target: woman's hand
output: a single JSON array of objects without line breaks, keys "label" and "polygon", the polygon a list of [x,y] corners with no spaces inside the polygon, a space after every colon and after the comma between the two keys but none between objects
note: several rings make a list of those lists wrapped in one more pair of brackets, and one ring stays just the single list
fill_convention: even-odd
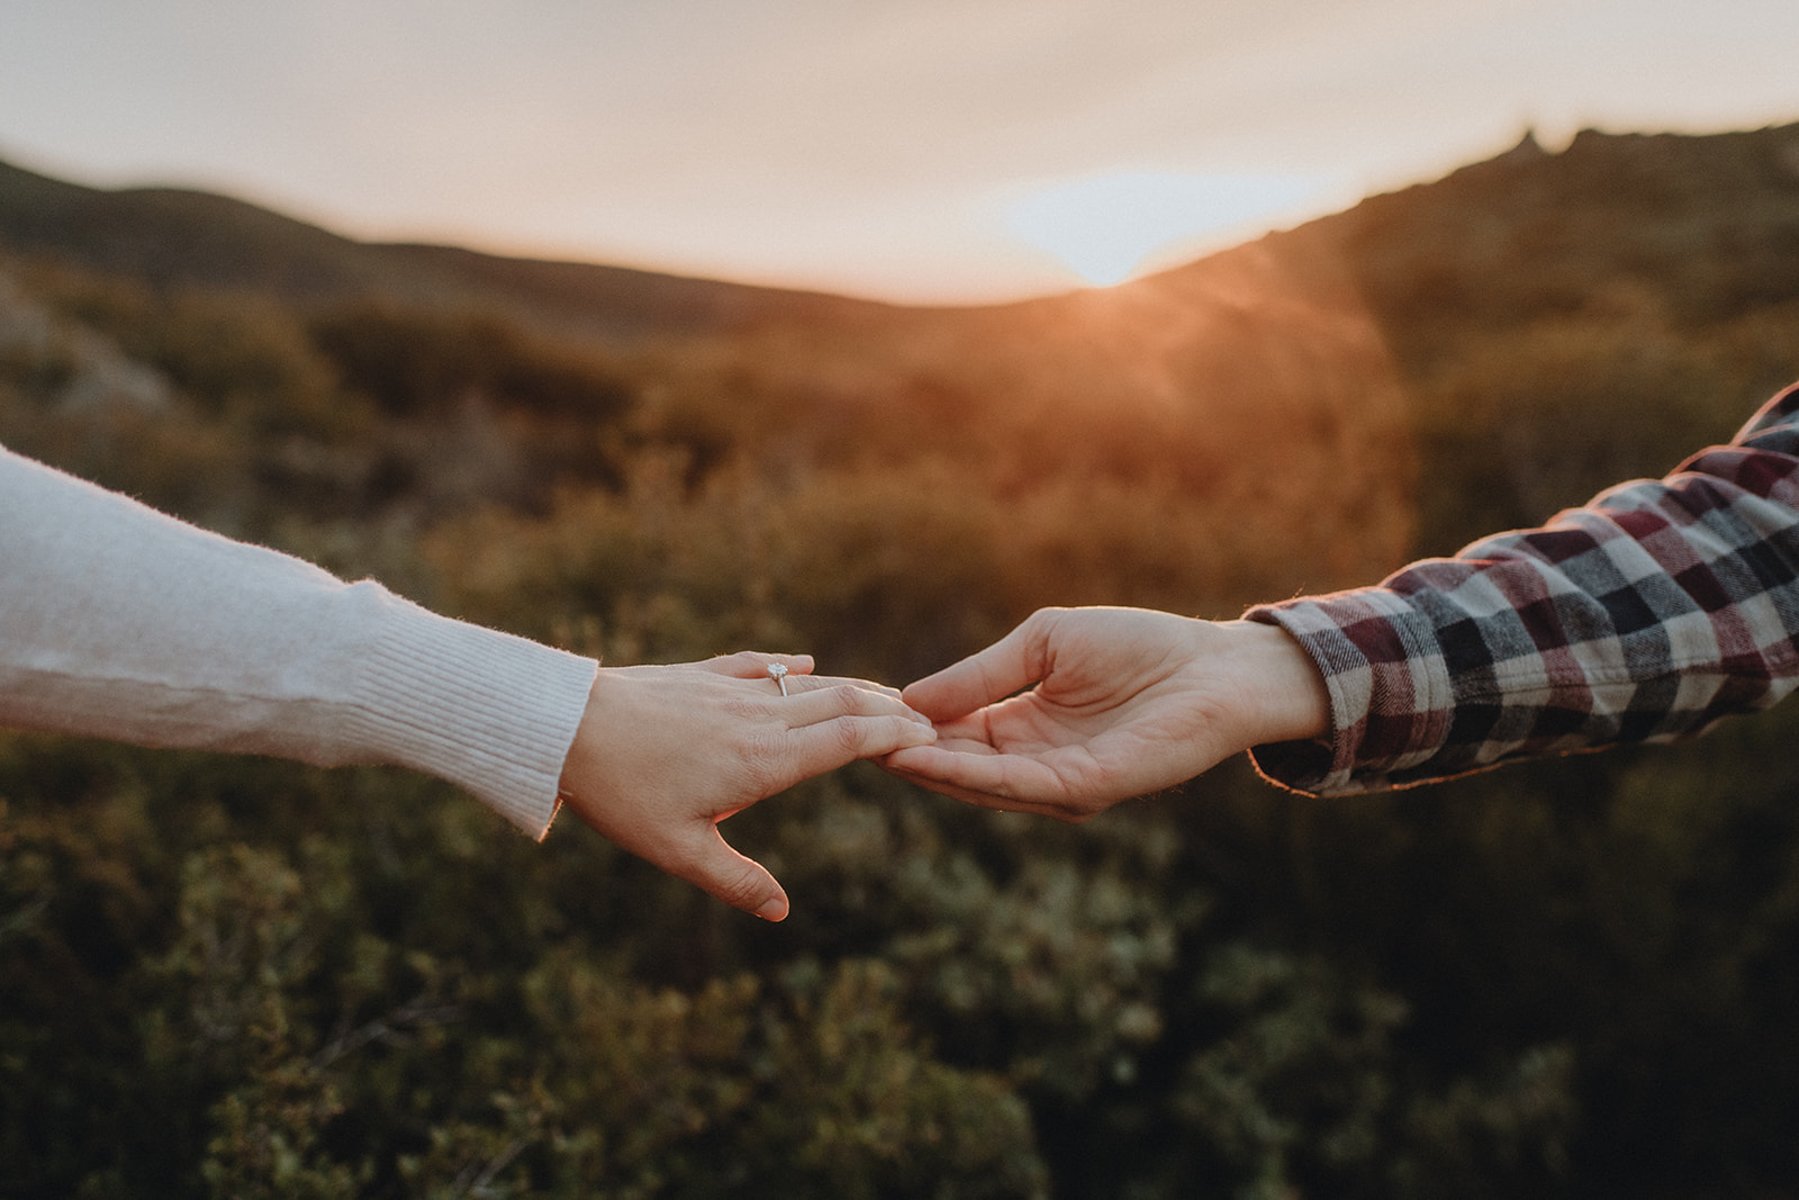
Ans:
[{"label": "woman's hand", "polygon": [[1126,799],[1178,784],[1255,745],[1323,735],[1329,724],[1328,696],[1322,678],[1297,643],[1277,627],[1238,621],[1217,623],[1136,608],[1042,609],[996,644],[905,689],[904,700],[937,723],[938,743],[895,751],[882,762],[890,771],[922,786],[984,807],[1034,812],[1070,821],[1082,821]]},{"label": "woman's hand", "polygon": [[[725,818],[803,780],[855,761],[933,742],[936,736],[928,720],[905,706],[896,690],[861,681],[813,677],[811,657],[742,653],[691,664],[600,669],[561,778],[563,798],[587,824],[620,846],[736,907],[773,922],[784,919],[790,906],[782,887],[764,867],[730,848],[716,828]],[[786,696],[768,672],[774,663],[788,668]]]}]

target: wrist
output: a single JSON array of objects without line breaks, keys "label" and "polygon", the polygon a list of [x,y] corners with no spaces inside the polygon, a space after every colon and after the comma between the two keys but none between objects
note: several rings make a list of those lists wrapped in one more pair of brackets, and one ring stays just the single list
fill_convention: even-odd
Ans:
[{"label": "wrist", "polygon": [[609,669],[603,667],[596,670],[593,682],[589,688],[585,704],[562,767],[558,782],[558,798],[565,802],[576,798],[580,791],[582,782],[591,772],[591,759],[600,740],[599,730],[603,727],[603,719],[599,716],[597,696]]},{"label": "wrist", "polygon": [[1250,621],[1236,620],[1218,624],[1230,636],[1233,670],[1242,687],[1245,713],[1251,723],[1248,745],[1326,738],[1331,731],[1331,710],[1329,692],[1322,674],[1300,643],[1279,626]]}]

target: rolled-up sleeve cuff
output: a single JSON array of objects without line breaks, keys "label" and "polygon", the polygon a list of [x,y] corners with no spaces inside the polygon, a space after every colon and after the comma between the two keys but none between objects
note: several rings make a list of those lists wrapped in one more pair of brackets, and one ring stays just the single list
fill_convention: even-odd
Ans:
[{"label": "rolled-up sleeve cuff", "polygon": [[1270,780],[1295,790],[1320,795],[1350,794],[1392,786],[1390,775],[1418,766],[1438,754],[1447,740],[1453,713],[1453,686],[1431,621],[1396,591],[1375,587],[1251,608],[1244,618],[1281,627],[1301,644],[1326,682],[1331,710],[1331,731],[1327,739],[1260,746],[1251,751],[1257,769]]}]

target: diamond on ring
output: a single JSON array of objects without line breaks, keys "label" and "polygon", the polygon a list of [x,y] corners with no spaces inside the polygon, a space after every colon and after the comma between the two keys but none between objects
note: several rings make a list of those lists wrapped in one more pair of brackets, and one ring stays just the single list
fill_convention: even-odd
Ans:
[{"label": "diamond on ring", "polygon": [[779,685],[781,693],[784,697],[789,695],[786,677],[789,673],[788,667],[780,663],[770,663],[767,668],[767,674]]}]

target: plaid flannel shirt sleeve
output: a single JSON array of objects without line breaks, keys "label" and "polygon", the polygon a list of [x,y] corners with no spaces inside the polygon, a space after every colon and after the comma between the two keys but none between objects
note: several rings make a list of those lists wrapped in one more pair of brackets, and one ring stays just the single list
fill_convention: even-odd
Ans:
[{"label": "plaid flannel shirt sleeve", "polygon": [[1436,780],[1520,758],[1630,742],[1667,740],[1702,730],[1721,716],[1769,707],[1799,684],[1799,384],[1766,405],[1730,443],[1697,453],[1664,479],[1623,484],[1535,529],[1501,534],[1470,545],[1454,558],[1416,562],[1374,587],[1252,608],[1245,617],[1283,627],[1303,645],[1327,682],[1332,713],[1329,738],[1256,748],[1257,769],[1276,782],[1312,794],[1346,794]]}]

